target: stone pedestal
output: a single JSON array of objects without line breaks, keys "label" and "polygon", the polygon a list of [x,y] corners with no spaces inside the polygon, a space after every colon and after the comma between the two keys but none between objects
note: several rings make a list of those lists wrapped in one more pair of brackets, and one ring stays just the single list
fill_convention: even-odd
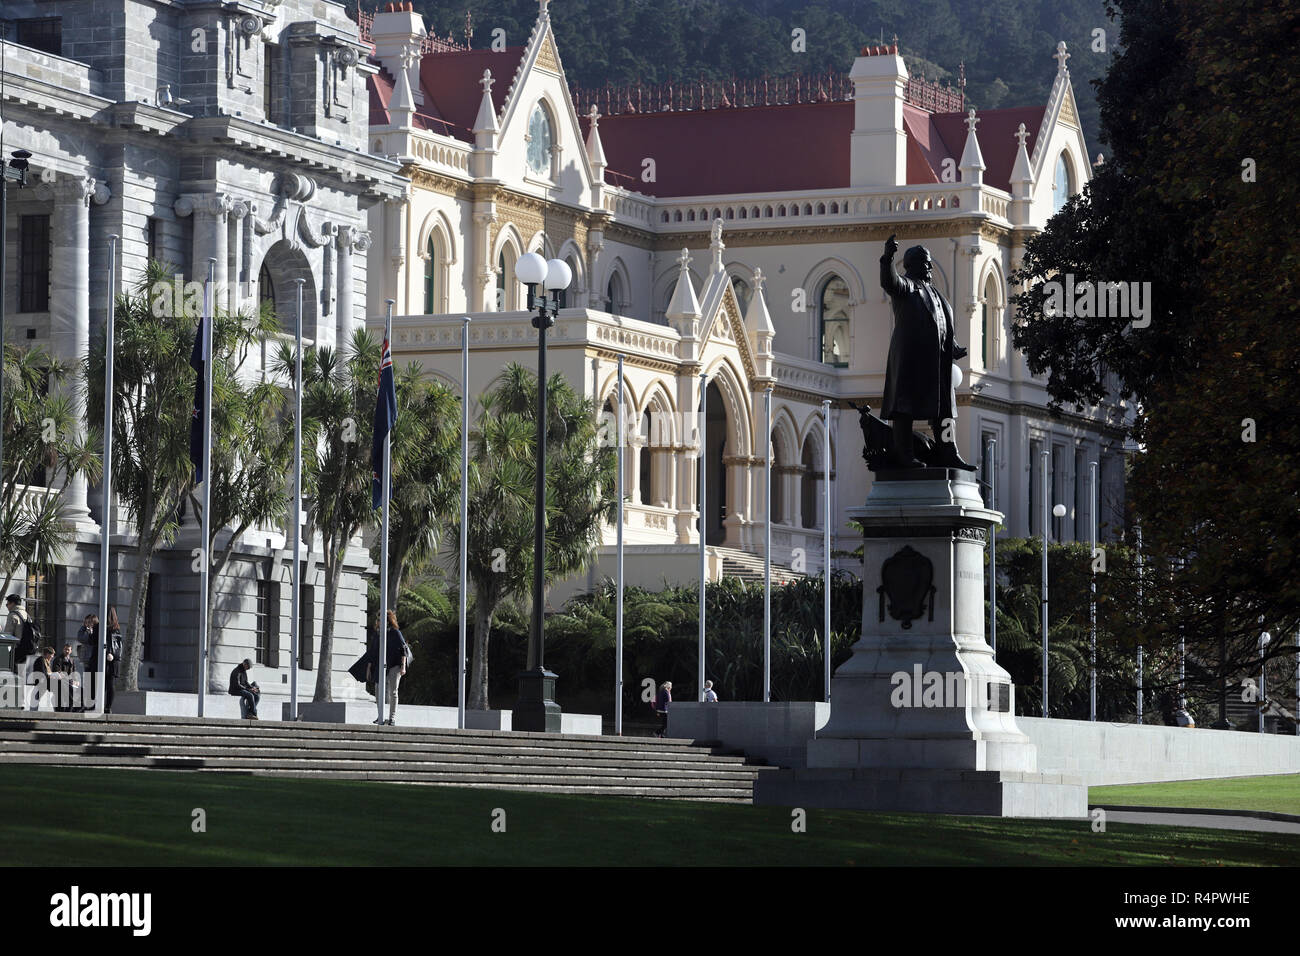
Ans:
[{"label": "stone pedestal", "polygon": [[1086,817],[1086,790],[1078,779],[1038,774],[1035,747],[1015,724],[1014,687],[1007,672],[996,663],[984,636],[985,604],[984,547],[1001,515],[984,507],[972,475],[960,470],[921,469],[878,474],[865,507],[849,512],[864,529],[864,597],[862,636],[832,680],[830,719],[807,746],[807,769],[762,775],[755,791],[755,802],[868,809],[1035,816]]}]

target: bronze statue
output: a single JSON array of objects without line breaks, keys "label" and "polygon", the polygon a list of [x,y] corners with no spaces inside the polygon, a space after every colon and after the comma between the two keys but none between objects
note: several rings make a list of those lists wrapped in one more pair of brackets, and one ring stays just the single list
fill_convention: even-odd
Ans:
[{"label": "bronze statue", "polygon": [[[956,397],[952,379],[953,360],[966,356],[967,350],[957,344],[951,307],[931,283],[933,261],[925,246],[913,246],[904,253],[904,277],[897,275],[892,262],[899,247],[894,235],[889,236],[880,263],[881,286],[892,300],[894,317],[881,415],[892,424],[892,465],[897,468],[946,467],[975,471],[975,467],[961,459],[954,440],[944,441],[945,420],[955,420]],[[914,452],[913,421],[928,420],[934,437],[933,452],[922,462]]]}]

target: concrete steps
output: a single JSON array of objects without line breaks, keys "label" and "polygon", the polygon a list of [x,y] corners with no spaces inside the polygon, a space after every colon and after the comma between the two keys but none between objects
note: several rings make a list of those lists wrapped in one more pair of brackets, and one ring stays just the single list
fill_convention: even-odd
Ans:
[{"label": "concrete steps", "polygon": [[315,779],[379,780],[412,784],[752,803],[754,781],[760,773],[775,769],[748,763],[743,756],[688,740],[553,735],[496,731],[464,731],[317,723],[261,723],[234,720],[116,715],[100,719],[78,715],[39,716],[16,711],[0,715],[0,764],[124,768],[236,773]]},{"label": "concrete steps", "polygon": [[[738,578],[748,583],[762,584],[764,580],[764,562],[762,557],[736,549],[716,547],[712,549],[722,558],[722,576]],[[774,585],[787,583],[805,575],[794,572],[791,568],[773,563],[772,568],[772,580]]]}]

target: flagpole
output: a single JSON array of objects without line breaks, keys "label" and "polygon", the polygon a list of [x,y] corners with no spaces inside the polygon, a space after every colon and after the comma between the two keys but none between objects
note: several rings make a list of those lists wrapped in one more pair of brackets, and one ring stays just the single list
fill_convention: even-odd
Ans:
[{"label": "flagpole", "polygon": [[303,342],[302,330],[304,278],[297,278],[296,283],[295,353],[294,393],[295,397],[294,430],[293,498],[290,518],[293,530],[293,549],[291,613],[290,720],[298,720],[298,678],[300,637],[301,553],[302,465],[302,364]]},{"label": "flagpole", "polygon": [[209,258],[207,280],[205,284],[203,331],[204,387],[201,512],[201,561],[199,602],[200,616],[197,685],[197,717],[204,718],[207,675],[207,660],[210,625],[208,603],[210,564],[209,540],[210,530],[211,450],[213,356],[214,290],[216,258]]},{"label": "flagpole", "polygon": [[458,729],[465,729],[466,719],[467,603],[468,506],[468,469],[469,397],[469,343],[468,332],[471,319],[466,315],[463,320],[462,339],[462,392],[460,524],[459,575],[459,620],[457,701],[458,705]]},{"label": "flagpole", "polygon": [[824,561],[823,639],[824,663],[824,699],[829,702],[831,682],[831,623],[832,547],[831,540],[832,516],[830,475],[831,449],[830,431],[831,427],[830,416],[831,400],[825,398],[823,402],[824,422],[824,446],[823,450],[824,520],[823,539]]},{"label": "flagpole", "polygon": [[104,418],[102,488],[100,522],[101,533],[99,575],[99,624],[96,635],[98,646],[96,654],[97,666],[93,711],[96,716],[104,716],[107,640],[107,620],[109,600],[109,573],[112,501],[112,432],[114,397],[114,306],[116,245],[120,236],[110,235],[107,292],[108,308],[105,327],[105,353]]},{"label": "flagpole", "polygon": [[[617,361],[618,396],[617,405],[617,459],[616,490],[617,506],[616,529],[616,590],[615,629],[616,645],[615,704],[615,735],[622,735],[623,690],[624,566],[624,430],[624,355],[619,355]],[[648,448],[641,453],[648,453]]]},{"label": "flagpole", "polygon": [[770,655],[771,631],[771,529],[772,518],[771,497],[772,484],[771,479],[772,453],[771,431],[772,403],[772,388],[768,387],[764,393],[765,398],[764,441],[765,448],[764,463],[764,498],[765,510],[764,533],[764,584],[763,609],[763,702],[770,701],[771,664]]},{"label": "flagpole", "polygon": [[699,598],[698,621],[698,700],[703,701],[705,676],[706,574],[706,527],[707,523],[706,446],[707,410],[707,374],[702,372],[700,376],[700,415],[698,427],[699,439],[698,471],[699,549]]},{"label": "flagpole", "polygon": [[[380,563],[380,617],[377,630],[376,661],[375,665],[377,673],[376,683],[379,725],[384,725],[386,682],[386,641],[388,602],[388,565],[391,450],[391,432],[393,423],[391,420],[383,441],[381,480],[381,499],[382,507]],[[394,300],[388,299],[386,303],[385,330],[381,358],[380,379],[382,384],[385,355],[389,353]],[[377,397],[377,403],[384,400],[382,394]]]}]

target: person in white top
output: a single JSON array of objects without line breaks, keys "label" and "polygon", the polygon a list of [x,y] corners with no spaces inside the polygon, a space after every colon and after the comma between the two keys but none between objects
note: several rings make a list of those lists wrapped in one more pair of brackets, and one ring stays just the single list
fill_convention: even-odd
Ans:
[{"label": "person in white top", "polygon": [[704,687],[704,702],[718,702],[718,697],[713,688],[713,682],[710,680],[706,680]]}]

